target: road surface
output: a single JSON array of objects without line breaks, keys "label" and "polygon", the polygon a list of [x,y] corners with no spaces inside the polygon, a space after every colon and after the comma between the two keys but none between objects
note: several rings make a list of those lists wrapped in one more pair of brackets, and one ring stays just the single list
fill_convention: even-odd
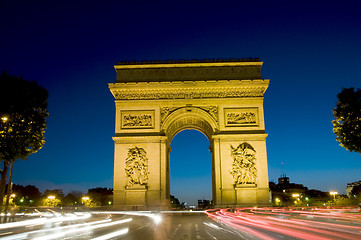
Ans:
[{"label": "road surface", "polygon": [[339,210],[335,211],[325,210],[304,210],[274,209],[268,208],[266,209],[251,209],[219,210],[209,211],[205,213],[178,213],[124,212],[114,212],[65,214],[54,216],[43,216],[29,219],[25,217],[22,221],[17,221],[12,223],[0,224],[0,239],[91,239],[102,240],[106,239],[155,240],[188,240],[193,239],[197,240],[246,239],[256,240],[261,239],[314,239],[318,240],[335,239],[361,239],[361,215],[359,210]]}]

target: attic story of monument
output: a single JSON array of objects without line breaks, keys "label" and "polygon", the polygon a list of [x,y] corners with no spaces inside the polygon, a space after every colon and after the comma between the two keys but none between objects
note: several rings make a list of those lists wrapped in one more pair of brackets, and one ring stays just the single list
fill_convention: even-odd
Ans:
[{"label": "attic story of monument", "polygon": [[140,209],[165,208],[169,207],[170,191],[170,143],[177,133],[185,129],[193,129],[198,130],[206,135],[210,143],[212,174],[212,196],[215,207],[238,206],[264,206],[269,204],[269,194],[265,126],[264,121],[263,96],[269,84],[269,79],[262,79],[261,68],[263,63],[256,59],[241,60],[161,62],[134,62],[115,65],[117,75],[115,83],[110,83],[109,87],[115,99],[116,110],[114,167],[114,207],[129,209],[136,207]]}]

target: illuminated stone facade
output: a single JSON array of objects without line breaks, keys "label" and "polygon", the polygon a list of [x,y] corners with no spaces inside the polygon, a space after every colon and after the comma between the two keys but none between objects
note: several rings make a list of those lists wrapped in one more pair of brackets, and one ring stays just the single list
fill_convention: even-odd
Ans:
[{"label": "illuminated stone facade", "polygon": [[263,96],[270,81],[262,79],[261,72],[262,61],[220,61],[211,62],[177,62],[123,63],[115,66],[117,74],[116,83],[110,83],[109,87],[115,99],[116,113],[115,135],[114,184],[114,206],[119,208],[138,209],[168,208],[170,196],[169,168],[170,156],[170,143],[177,133],[185,129],[196,129],[205,134],[210,142],[212,169],[212,185],[213,201],[216,207],[268,205],[269,195],[266,142],[263,107]]}]

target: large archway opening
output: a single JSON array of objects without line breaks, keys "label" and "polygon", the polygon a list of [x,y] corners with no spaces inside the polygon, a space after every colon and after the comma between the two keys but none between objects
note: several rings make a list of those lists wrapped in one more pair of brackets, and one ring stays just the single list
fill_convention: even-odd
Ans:
[{"label": "large archway opening", "polygon": [[170,194],[176,198],[187,206],[197,206],[199,200],[212,200],[212,182],[211,153],[209,149],[210,143],[207,137],[201,132],[197,130],[192,130],[186,129],[177,133],[173,138],[171,143],[170,164]]}]

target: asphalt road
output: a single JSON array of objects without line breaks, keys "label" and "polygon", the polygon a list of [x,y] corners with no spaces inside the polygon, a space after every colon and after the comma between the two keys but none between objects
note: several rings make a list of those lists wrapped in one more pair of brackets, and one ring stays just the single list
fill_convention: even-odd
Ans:
[{"label": "asphalt road", "polygon": [[[30,224],[18,227],[10,227],[0,230],[0,239],[94,239],[107,239],[154,240],[170,239],[174,240],[207,239],[249,239],[247,234],[239,232],[226,225],[220,224],[214,221],[205,214],[188,214],[162,214],[161,219],[154,219],[148,216],[140,216],[116,214],[96,214],[87,219],[81,220],[50,222],[43,224]],[[110,236],[113,232],[115,236]],[[116,224],[110,225],[112,223]]]},{"label": "asphalt road", "polygon": [[50,217],[44,217],[29,219],[23,219],[28,222],[20,221],[8,224],[0,224],[0,239],[8,240],[13,239],[89,239],[102,240],[107,239],[154,240],[188,240],[193,239],[197,240],[250,239],[254,240],[291,239],[314,239],[318,240],[335,239],[361,239],[361,216],[359,212],[348,213],[338,212],[297,211],[284,210],[280,211],[271,209],[256,210],[243,209],[245,210],[229,211],[223,210],[204,213],[166,213],[160,214],[152,213],[129,212],[125,213],[114,212],[73,215],[62,215]]}]

